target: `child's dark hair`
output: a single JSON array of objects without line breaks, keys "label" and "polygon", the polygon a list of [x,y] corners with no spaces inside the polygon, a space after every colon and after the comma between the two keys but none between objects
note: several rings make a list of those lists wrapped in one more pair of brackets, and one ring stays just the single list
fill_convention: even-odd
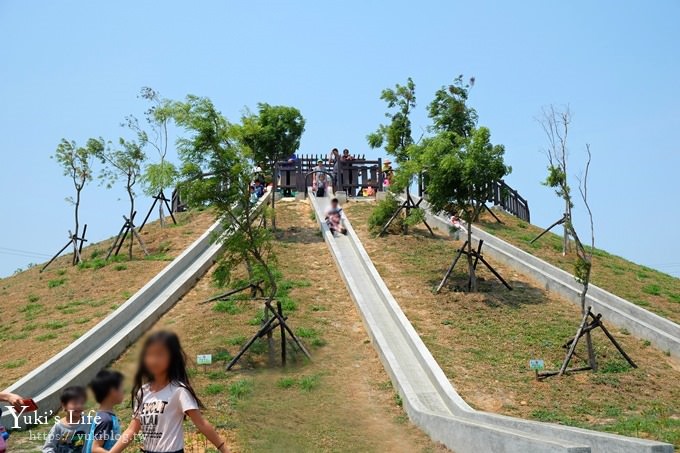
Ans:
[{"label": "child's dark hair", "polygon": [[81,386],[70,386],[63,390],[60,397],[60,401],[63,406],[74,400],[87,400],[87,393],[85,388]]},{"label": "child's dark hair", "polygon": [[134,379],[131,395],[133,409],[141,407],[143,399],[143,393],[142,386],[148,382],[153,382],[154,377],[147,369],[144,362],[145,353],[151,345],[159,343],[166,347],[170,356],[170,361],[167,373],[170,383],[184,387],[196,401],[200,409],[204,407],[190,383],[189,377],[186,370],[186,355],[181,346],[179,338],[175,333],[168,331],[159,331],[148,336],[142,348],[140,355],[138,369]]},{"label": "child's dark hair", "polygon": [[331,201],[331,203],[337,203],[339,202],[338,198],[333,198]]},{"label": "child's dark hair", "polygon": [[124,378],[123,374],[117,371],[109,370],[104,369],[98,372],[94,379],[89,384],[97,402],[102,403],[113,389],[120,389]]}]

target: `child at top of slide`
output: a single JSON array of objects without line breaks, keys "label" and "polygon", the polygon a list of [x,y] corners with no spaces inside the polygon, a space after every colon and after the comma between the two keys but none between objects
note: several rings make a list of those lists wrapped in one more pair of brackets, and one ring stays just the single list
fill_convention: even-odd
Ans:
[{"label": "child at top of slide", "polygon": [[143,442],[143,452],[148,453],[182,453],[184,448],[183,421],[186,415],[203,435],[222,453],[231,451],[209,422],[205,420],[199,408],[203,407],[190,383],[186,368],[186,356],[175,333],[164,331],[159,331],[149,335],[142,348],[137,373],[134,380],[132,392],[133,420],[110,451],[114,453],[121,453],[133,440],[135,435],[141,431]]}]

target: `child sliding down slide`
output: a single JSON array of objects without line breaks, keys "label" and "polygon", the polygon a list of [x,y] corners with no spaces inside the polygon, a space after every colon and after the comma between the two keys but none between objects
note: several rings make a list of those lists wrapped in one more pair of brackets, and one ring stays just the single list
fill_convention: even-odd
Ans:
[{"label": "child sliding down slide", "polygon": [[338,233],[347,234],[347,230],[342,224],[342,209],[339,205],[339,202],[337,198],[333,198],[329,207],[326,211],[325,215],[325,219],[328,226],[331,231],[334,235]]},{"label": "child sliding down slide", "polygon": [[230,449],[209,422],[205,420],[199,408],[204,407],[190,384],[186,368],[186,357],[176,334],[166,331],[158,331],[148,337],[143,346],[140,356],[140,360],[132,391],[133,420],[110,451],[114,453],[120,453],[131,443],[136,435],[141,432],[144,453],[183,453],[184,445],[183,421],[186,415],[196,427],[217,449],[221,453],[229,453]]}]

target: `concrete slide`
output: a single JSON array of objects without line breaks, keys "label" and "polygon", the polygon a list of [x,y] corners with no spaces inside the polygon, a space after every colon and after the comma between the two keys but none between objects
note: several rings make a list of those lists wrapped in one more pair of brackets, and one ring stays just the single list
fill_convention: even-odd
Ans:
[{"label": "concrete slide", "polygon": [[[676,358],[680,358],[680,325],[647,310],[592,284],[587,294],[588,304],[592,306],[595,313],[602,313],[604,321],[628,330],[632,335],[649,341],[652,345]],[[548,263],[478,228],[473,227],[473,240],[484,240],[484,253],[498,261],[531,278],[551,291],[580,306],[580,292],[582,287],[571,274]],[[450,223],[446,217],[431,213],[425,199],[421,204],[426,210],[426,217],[430,225],[448,233],[450,229]]]},{"label": "concrete slide", "polygon": [[[157,275],[122,305],[73,343],[8,388],[9,391],[34,399],[39,407],[38,415],[48,415],[59,408],[59,396],[62,389],[70,385],[86,385],[99,371],[121,355],[125,349],[141,336],[167,311],[183,296],[188,292],[213,264],[221,248],[220,244],[214,242],[214,237],[222,231],[218,221]],[[15,427],[15,420],[4,407],[0,423],[7,427]],[[270,191],[258,201],[258,208],[264,206],[271,195]],[[30,424],[20,418],[19,426],[23,428]]]},{"label": "concrete slide", "polygon": [[334,237],[324,222],[324,213],[330,199],[311,196],[310,200],[327,244],[350,293],[358,308],[370,337],[395,387],[401,396],[405,410],[413,422],[437,441],[441,442],[457,453],[474,453],[487,452],[500,453],[567,452],[575,453],[596,452],[608,453],[673,452],[673,447],[667,444],[557,425],[530,421],[474,410],[459,396],[387,288],[348,220],[343,218],[348,231],[347,236]]}]

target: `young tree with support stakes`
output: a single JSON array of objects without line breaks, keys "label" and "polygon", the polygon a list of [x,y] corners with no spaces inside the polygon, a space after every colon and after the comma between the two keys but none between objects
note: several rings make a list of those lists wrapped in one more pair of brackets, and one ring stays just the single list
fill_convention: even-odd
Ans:
[{"label": "young tree with support stakes", "polygon": [[[503,157],[505,151],[503,145],[493,145],[490,140],[490,130],[484,127],[472,129],[466,137],[447,131],[441,131],[433,137],[424,140],[418,152],[417,170],[427,173],[426,190],[428,203],[435,212],[442,211],[459,214],[466,224],[467,238],[465,246],[460,251],[439,288],[443,285],[461,254],[465,254],[467,258],[469,281],[469,289],[473,292],[477,291],[476,265],[479,259],[488,266],[482,258],[478,250],[473,250],[472,241],[472,228],[487,200],[490,184],[501,179],[512,170],[505,165]],[[497,275],[502,282],[509,286]]]},{"label": "young tree with support stakes", "polygon": [[[258,103],[258,114],[247,113],[243,116],[241,125],[238,130],[239,139],[252,150],[252,156],[255,162],[262,166],[263,171],[271,175],[273,191],[276,192],[278,176],[276,172],[276,163],[288,159],[295,154],[299,148],[302,135],[305,129],[305,119],[297,108],[279,105],[272,106],[266,103]],[[275,215],[275,197],[272,195],[272,229],[276,230]]]},{"label": "young tree with support stakes", "polygon": [[109,188],[119,181],[123,181],[129,202],[128,217],[124,216],[126,225],[124,226],[125,232],[121,240],[122,245],[128,232],[131,234],[128,249],[128,256],[131,261],[133,256],[132,252],[134,239],[138,240],[145,253],[148,253],[142,240],[135,228],[134,222],[135,212],[135,193],[134,188],[141,176],[143,163],[147,159],[140,144],[135,141],[130,141],[120,138],[118,142],[118,147],[108,147],[99,152],[98,156],[104,166],[100,175],[102,182]]},{"label": "young tree with support stakes", "polygon": [[146,164],[141,179],[145,194],[154,198],[154,205],[158,203],[161,229],[165,223],[164,207],[169,201],[165,195],[165,190],[176,182],[178,175],[177,167],[166,159],[169,147],[169,128],[173,115],[173,105],[171,100],[162,98],[159,92],[149,87],[143,87],[138,96],[151,104],[144,114],[149,131],[141,126],[138,119],[131,115],[125,118],[124,125],[136,133],[138,142],[142,148],[150,146],[157,152],[159,161]]},{"label": "young tree with support stakes", "polygon": [[[215,238],[225,246],[213,276],[220,287],[230,282],[233,271],[241,264],[245,264],[251,285],[263,282],[266,320],[256,335],[243,348],[227,367],[231,368],[256,339],[264,335],[270,335],[276,327],[281,329],[282,360],[285,365],[285,345],[287,336],[307,355],[309,354],[289,327],[279,303],[275,309],[272,304],[277,294],[277,273],[275,269],[276,258],[272,248],[273,233],[262,226],[259,221],[266,213],[251,203],[250,186],[252,179],[252,151],[247,143],[242,142],[244,125],[230,125],[209,99],[189,96],[186,102],[177,104],[181,113],[176,118],[177,123],[193,135],[189,138],[179,140],[178,148],[186,171],[187,183],[183,186],[192,205],[208,205],[214,208],[217,216],[223,227],[220,236]],[[207,177],[197,178],[198,173]]]},{"label": "young tree with support stakes", "polygon": [[395,172],[395,184],[391,186],[391,190],[399,192],[404,190],[406,194],[406,199],[383,227],[379,235],[384,234],[394,220],[403,210],[405,214],[405,220],[402,227],[404,233],[408,233],[408,225],[423,221],[431,234],[432,231],[422,215],[422,210],[418,208],[420,201],[415,204],[410,194],[410,186],[414,175],[405,168],[411,158],[415,141],[412,136],[412,128],[411,115],[416,106],[415,84],[409,76],[405,85],[396,84],[394,88],[383,89],[380,99],[386,102],[388,110],[385,115],[389,120],[389,124],[381,124],[376,131],[367,136],[368,145],[374,149],[383,147],[387,153],[393,156],[398,166]]},{"label": "young tree with support stakes", "polygon": [[[577,260],[574,265],[574,277],[581,284],[580,303],[582,319],[575,336],[564,345],[567,352],[559,371],[539,373],[540,378],[564,374],[568,372],[591,370],[597,370],[598,366],[593,344],[591,332],[599,327],[633,369],[637,366],[603,324],[601,314],[595,315],[587,304],[587,294],[591,278],[595,237],[593,215],[588,196],[588,182],[592,157],[590,145],[586,144],[586,161],[583,173],[578,179],[578,189],[581,200],[587,212],[590,230],[588,246],[584,245],[574,225],[573,218],[574,200],[567,170],[567,159],[568,155],[567,140],[571,118],[570,108],[559,109],[551,106],[543,110],[542,127],[547,136],[549,146],[546,152],[548,163],[548,173],[544,184],[554,189],[556,194],[563,200],[566,208],[563,219],[555,223],[551,227],[561,223],[564,227],[564,253],[568,252],[569,237],[572,237]],[[581,337],[585,337],[589,364],[585,367],[568,369],[569,364],[575,353],[576,347]],[[541,234],[545,234],[550,228]]]},{"label": "young tree with support stakes", "polygon": [[53,157],[63,169],[64,175],[69,177],[73,183],[75,191],[75,197],[68,197],[66,200],[74,206],[74,230],[71,236],[74,251],[73,260],[74,265],[80,263],[79,246],[79,242],[78,238],[81,238],[79,210],[80,211],[81,198],[82,192],[86,184],[92,180],[93,174],[93,164],[94,158],[104,149],[105,145],[103,138],[90,138],[84,147],[77,146],[76,142],[62,139]]}]

